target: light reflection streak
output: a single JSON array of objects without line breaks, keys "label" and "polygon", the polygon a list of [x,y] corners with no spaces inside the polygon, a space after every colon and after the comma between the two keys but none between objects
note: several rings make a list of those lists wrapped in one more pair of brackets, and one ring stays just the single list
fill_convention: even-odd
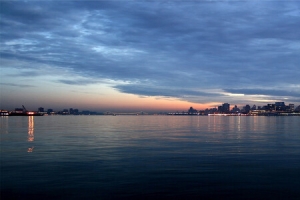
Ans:
[{"label": "light reflection streak", "polygon": [[241,139],[241,116],[238,116],[237,121],[237,138],[240,139]]},{"label": "light reflection streak", "polygon": [[[29,116],[28,121],[28,137],[27,141],[29,142],[33,142],[34,140],[34,116]],[[33,152],[34,147],[32,146],[33,147],[29,147],[27,151],[28,152]]]},{"label": "light reflection streak", "polygon": [[254,132],[258,131],[258,116],[254,116],[253,123],[253,131],[256,131]]},{"label": "light reflection streak", "polygon": [[34,147],[29,147],[27,151],[28,152],[30,153],[33,152]]},{"label": "light reflection streak", "polygon": [[242,131],[241,130],[241,116],[239,116],[238,119],[238,132]]},{"label": "light reflection streak", "polygon": [[8,134],[8,118],[10,117],[6,116],[1,116],[0,132],[2,135],[2,133],[7,134]]}]

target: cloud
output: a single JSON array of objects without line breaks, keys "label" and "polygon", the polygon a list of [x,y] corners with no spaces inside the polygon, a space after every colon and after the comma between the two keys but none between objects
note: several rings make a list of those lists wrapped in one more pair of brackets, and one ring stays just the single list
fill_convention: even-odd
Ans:
[{"label": "cloud", "polygon": [[172,97],[183,98],[186,96],[203,96],[216,97],[221,96],[223,95],[213,93],[198,91],[182,88],[170,89],[170,87],[159,87],[147,85],[131,84],[127,85],[119,85],[114,87],[122,92],[127,93],[136,94],[144,96],[161,96]]},{"label": "cloud", "polygon": [[228,92],[236,94],[256,95],[260,95],[277,96],[277,97],[279,96],[286,97],[284,96],[295,97],[300,97],[300,92],[298,91],[290,91],[274,89],[275,90],[265,89],[223,89],[227,92]]},{"label": "cloud", "polygon": [[[121,92],[139,95],[173,97],[195,102],[211,100],[215,98],[219,101],[229,101],[225,94],[210,92],[217,90],[235,93],[252,94],[256,93],[273,96],[282,96],[299,97],[299,93],[289,92],[289,85],[299,85],[300,41],[299,34],[300,30],[299,3],[295,1],[283,2],[277,1],[273,2],[265,1],[261,2],[239,1],[230,2],[222,1],[181,1],[171,2],[149,1],[125,1],[121,3],[117,1],[66,1],[62,2],[52,1],[41,1],[13,2],[3,1],[1,5],[1,51],[1,60],[8,60],[15,63],[24,63],[27,69],[37,70],[31,74],[38,74],[43,65],[51,66],[56,69],[75,74],[83,79],[73,80],[57,78],[60,83],[71,85],[86,85],[100,83],[103,79],[115,81],[114,88]],[[285,85],[285,90],[251,89],[243,90],[239,88],[278,88]],[[128,84],[118,84],[124,81]]]},{"label": "cloud", "polygon": [[58,82],[69,85],[88,85],[97,83],[97,81],[89,80],[58,80]]},{"label": "cloud", "polygon": [[35,86],[27,84],[21,84],[7,83],[1,83],[1,85],[8,86],[19,87],[24,88],[28,88],[35,87]]}]

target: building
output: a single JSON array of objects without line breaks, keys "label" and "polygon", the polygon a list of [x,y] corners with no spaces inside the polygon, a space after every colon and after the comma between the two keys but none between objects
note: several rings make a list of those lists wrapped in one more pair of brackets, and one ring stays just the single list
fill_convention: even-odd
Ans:
[{"label": "building", "polygon": [[188,114],[191,115],[197,114],[197,110],[195,109],[192,108],[194,107],[190,107],[189,111],[188,109]]},{"label": "building", "polygon": [[15,108],[15,113],[22,113],[26,111],[27,110],[25,110],[22,108]]},{"label": "building", "polygon": [[230,104],[229,103],[225,103],[222,105],[223,111],[223,113],[229,113],[230,111]]},{"label": "building", "polygon": [[295,109],[295,105],[293,104],[289,104],[289,108],[292,113]]},{"label": "building", "polygon": [[283,102],[275,102],[275,110],[278,111],[285,111],[286,109],[285,103]]},{"label": "building", "polygon": [[81,112],[83,113],[81,114],[86,115],[90,115],[90,111],[86,110],[85,110]]},{"label": "building", "polygon": [[69,114],[72,114],[70,115],[74,114],[74,109],[73,108],[69,108]]},{"label": "building", "polygon": [[50,114],[48,115],[53,114],[53,109],[49,108],[51,109],[47,109],[47,114]]},{"label": "building", "polygon": [[250,111],[250,105],[246,105],[244,108],[244,111],[247,115]]},{"label": "building", "polygon": [[220,113],[224,112],[223,111],[223,107],[222,106],[218,106],[217,112],[218,111]]},{"label": "building", "polygon": [[263,106],[263,110],[270,111],[274,111],[275,109],[275,104],[268,104],[265,106]]},{"label": "building", "polygon": [[231,112],[236,113],[240,112],[240,110],[237,106],[236,104],[232,109]]},{"label": "building", "polygon": [[43,107],[39,107],[38,109],[38,113],[39,112],[43,113],[44,112],[44,108]]},{"label": "building", "polygon": [[74,109],[74,115],[79,115],[79,110],[78,109]]}]

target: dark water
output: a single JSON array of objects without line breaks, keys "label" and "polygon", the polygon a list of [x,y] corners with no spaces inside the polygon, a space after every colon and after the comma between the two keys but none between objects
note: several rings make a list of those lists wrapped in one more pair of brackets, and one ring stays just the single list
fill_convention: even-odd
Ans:
[{"label": "dark water", "polygon": [[44,116],[42,117],[1,117],[1,199],[300,199],[300,117],[239,117],[209,116]]}]

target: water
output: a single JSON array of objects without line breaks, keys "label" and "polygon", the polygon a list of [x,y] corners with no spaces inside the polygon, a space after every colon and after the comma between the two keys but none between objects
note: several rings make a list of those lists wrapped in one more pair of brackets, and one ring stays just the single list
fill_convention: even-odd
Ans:
[{"label": "water", "polygon": [[1,199],[300,199],[300,117],[267,117],[181,116],[44,116],[42,117],[1,117]]}]

